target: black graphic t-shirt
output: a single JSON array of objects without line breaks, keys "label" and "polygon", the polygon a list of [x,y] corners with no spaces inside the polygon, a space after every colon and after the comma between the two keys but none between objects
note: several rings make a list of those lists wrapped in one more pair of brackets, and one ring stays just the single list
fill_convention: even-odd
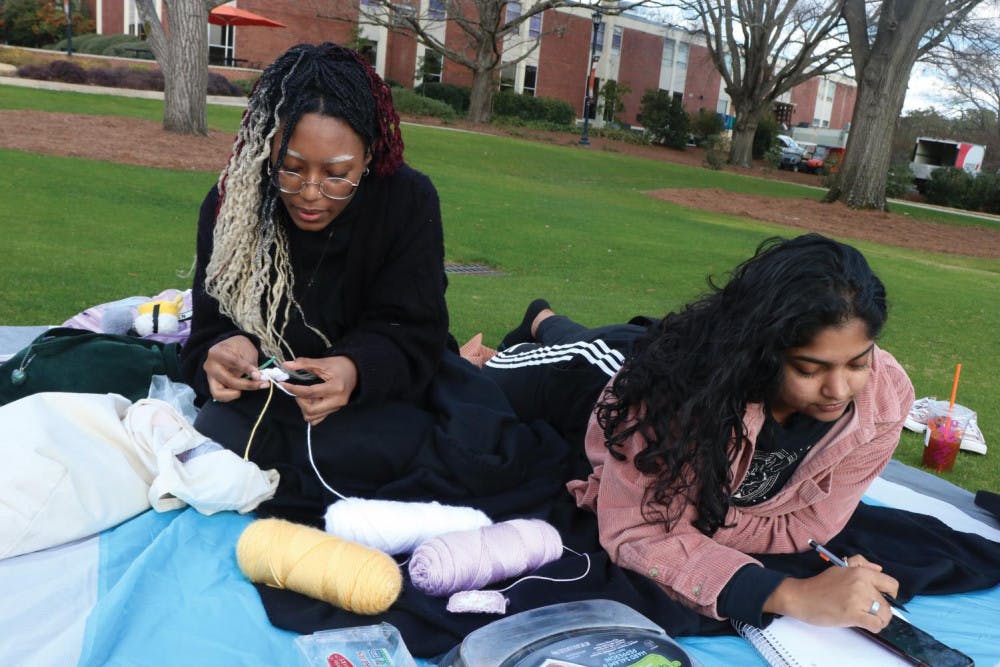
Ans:
[{"label": "black graphic t-shirt", "polygon": [[765,422],[758,437],[748,473],[732,498],[732,503],[737,506],[756,505],[770,498],[784,486],[813,445],[825,435],[835,422],[823,422],[800,413],[793,413],[784,425],[778,423],[773,419],[770,410],[766,410]]}]

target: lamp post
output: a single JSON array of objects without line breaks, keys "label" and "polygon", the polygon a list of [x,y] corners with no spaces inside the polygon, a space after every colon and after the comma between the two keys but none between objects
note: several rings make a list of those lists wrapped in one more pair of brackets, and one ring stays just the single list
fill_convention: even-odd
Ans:
[{"label": "lamp post", "polygon": [[66,18],[67,55],[68,56],[72,56],[72,39],[71,16],[71,11],[70,0],[64,0],[63,5]]},{"label": "lamp post", "polygon": [[602,18],[602,14],[599,10],[595,10],[592,15],[593,29],[592,35],[586,92],[584,102],[584,115],[582,133],[578,144],[586,146],[590,145],[589,136],[589,119],[594,102],[593,98],[594,78],[596,64],[599,58],[597,54],[597,45],[598,33]]}]

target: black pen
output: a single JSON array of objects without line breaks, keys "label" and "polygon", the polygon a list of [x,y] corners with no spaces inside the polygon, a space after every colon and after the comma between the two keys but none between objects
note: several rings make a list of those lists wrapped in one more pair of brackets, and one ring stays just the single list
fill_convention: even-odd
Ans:
[{"label": "black pen", "polygon": [[[819,553],[821,557],[839,567],[849,567],[848,563],[843,559],[835,555],[828,549],[813,539],[809,539],[808,544]],[[892,596],[883,592],[883,597],[893,606],[904,611],[909,611]]]}]

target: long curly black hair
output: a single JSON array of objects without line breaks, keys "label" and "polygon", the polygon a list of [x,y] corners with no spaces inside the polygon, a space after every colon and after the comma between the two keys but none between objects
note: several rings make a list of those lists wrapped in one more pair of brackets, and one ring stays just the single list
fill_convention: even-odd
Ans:
[{"label": "long curly black hair", "polygon": [[817,234],[808,234],[791,239],[767,238],[753,256],[736,267],[723,287],[709,277],[709,292],[651,327],[635,347],[631,356],[597,405],[597,417],[612,456],[624,461],[623,444],[636,432],[647,444],[633,461],[637,469],[657,480],[647,489],[643,510],[647,520],[663,523],[667,530],[679,519],[685,505],[693,504],[698,512],[692,524],[709,537],[723,526],[732,495],[730,468],[747,435],[742,419],[748,403],[766,402],[775,395],[783,380],[784,350],[809,344],[819,331],[856,317],[865,322],[869,338],[876,340],[888,315],[884,286],[857,249]]}]

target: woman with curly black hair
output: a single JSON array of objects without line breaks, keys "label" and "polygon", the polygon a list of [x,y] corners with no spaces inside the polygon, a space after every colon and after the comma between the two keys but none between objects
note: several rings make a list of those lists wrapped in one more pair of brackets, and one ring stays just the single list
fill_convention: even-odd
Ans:
[{"label": "woman with curly black hair", "polygon": [[[890,610],[881,593],[895,595],[898,583],[860,555],[850,556],[848,568],[831,568],[810,579],[794,579],[767,568],[749,554],[808,552],[810,539],[825,542],[843,529],[865,490],[890,460],[913,399],[913,388],[903,368],[875,343],[888,314],[884,287],[857,249],[813,233],[789,240],[769,239],[720,286],[710,280],[710,293],[643,330],[631,324],[582,332],[554,314],[543,300],[534,301],[521,325],[506,337],[502,347],[512,344],[487,362],[486,367],[511,394],[540,381],[513,375],[529,367],[544,375],[548,358],[554,359],[548,378],[571,377],[575,394],[585,393],[578,359],[566,355],[570,335],[587,342],[595,406],[585,433],[585,448],[593,473],[567,485],[579,505],[597,512],[601,543],[617,564],[651,578],[677,600],[707,616],[734,619],[761,625],[763,613],[788,615],[820,625],[860,626],[876,632],[888,623]],[[626,360],[601,392],[613,354],[593,352],[605,341]],[[523,342],[546,339],[559,334],[557,355]]]}]

